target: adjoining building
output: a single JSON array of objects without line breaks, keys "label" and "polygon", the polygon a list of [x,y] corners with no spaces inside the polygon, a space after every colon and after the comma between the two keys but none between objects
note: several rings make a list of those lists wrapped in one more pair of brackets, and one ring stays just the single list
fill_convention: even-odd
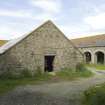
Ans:
[{"label": "adjoining building", "polygon": [[86,63],[95,64],[105,64],[105,34],[100,34],[102,35],[99,35],[88,37],[74,39],[70,40],[79,48],[79,50],[83,53],[84,57]]},{"label": "adjoining building", "polygon": [[75,47],[73,43],[68,39],[65,36],[51,21],[48,21],[43,24],[28,34],[23,36],[19,38],[8,42],[0,48],[0,72],[9,71],[18,72],[23,70],[26,69],[31,70],[29,71],[34,72],[38,69],[40,69],[44,72],[45,71],[49,71],[49,72],[53,71],[57,71],[66,68],[75,68],[77,64],[83,61],[83,56],[81,52],[79,51],[77,47]]}]

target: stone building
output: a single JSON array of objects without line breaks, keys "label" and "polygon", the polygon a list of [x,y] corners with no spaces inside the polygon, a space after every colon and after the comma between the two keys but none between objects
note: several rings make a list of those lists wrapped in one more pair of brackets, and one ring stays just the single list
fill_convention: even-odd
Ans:
[{"label": "stone building", "polygon": [[101,34],[103,35],[99,35],[88,37],[81,38],[75,39],[70,40],[80,49],[84,56],[84,58],[86,63],[99,64],[105,64],[105,34]]},{"label": "stone building", "polygon": [[0,71],[2,72],[7,70],[11,70],[16,72],[26,69],[30,70],[32,72],[40,68],[43,72],[46,71],[55,71],[60,70],[66,68],[75,68],[77,63],[82,62],[83,60],[83,56],[81,53],[74,45],[70,40],[66,38],[64,34],[50,21],[48,21],[43,24],[28,34],[23,36],[19,38],[8,42],[0,48]]}]

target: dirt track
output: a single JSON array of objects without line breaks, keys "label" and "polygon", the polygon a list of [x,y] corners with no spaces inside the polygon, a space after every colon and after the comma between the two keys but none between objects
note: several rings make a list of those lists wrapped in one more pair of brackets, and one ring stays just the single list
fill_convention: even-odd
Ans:
[{"label": "dirt track", "polygon": [[88,88],[97,84],[100,84],[105,82],[105,73],[96,72],[98,73],[93,77],[86,79],[80,79],[73,81],[64,82],[54,83],[47,84],[33,85],[34,86],[30,85],[17,87],[17,88],[5,95],[0,97],[0,105],[79,105],[80,103],[81,97],[83,93],[84,90],[88,89]]}]

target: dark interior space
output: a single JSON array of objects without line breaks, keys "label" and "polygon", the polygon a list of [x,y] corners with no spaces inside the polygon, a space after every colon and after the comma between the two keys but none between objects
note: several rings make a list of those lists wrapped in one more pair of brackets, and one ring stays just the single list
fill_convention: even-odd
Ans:
[{"label": "dark interior space", "polygon": [[104,64],[104,53],[100,52],[99,52],[96,53],[97,59],[97,63],[100,64]]},{"label": "dark interior space", "polygon": [[86,63],[90,63],[91,61],[91,53],[89,52],[85,52],[84,55],[85,55],[85,59]]},{"label": "dark interior space", "polygon": [[47,71],[48,72],[52,72],[53,70],[53,63],[55,56],[45,56],[45,73]]}]

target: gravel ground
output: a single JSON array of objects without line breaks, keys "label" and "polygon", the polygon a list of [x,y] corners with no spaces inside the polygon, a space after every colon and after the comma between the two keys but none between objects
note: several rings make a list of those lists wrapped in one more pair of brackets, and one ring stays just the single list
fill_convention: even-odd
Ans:
[{"label": "gravel ground", "polygon": [[0,96],[0,105],[80,105],[80,102],[83,91],[90,87],[91,86],[95,86],[93,85],[104,83],[105,81],[105,73],[103,73],[97,72],[95,76],[93,77],[88,78],[84,79],[80,79],[73,81],[54,83],[46,84],[34,85],[30,85],[22,86],[18,87],[12,91],[2,96]]}]

